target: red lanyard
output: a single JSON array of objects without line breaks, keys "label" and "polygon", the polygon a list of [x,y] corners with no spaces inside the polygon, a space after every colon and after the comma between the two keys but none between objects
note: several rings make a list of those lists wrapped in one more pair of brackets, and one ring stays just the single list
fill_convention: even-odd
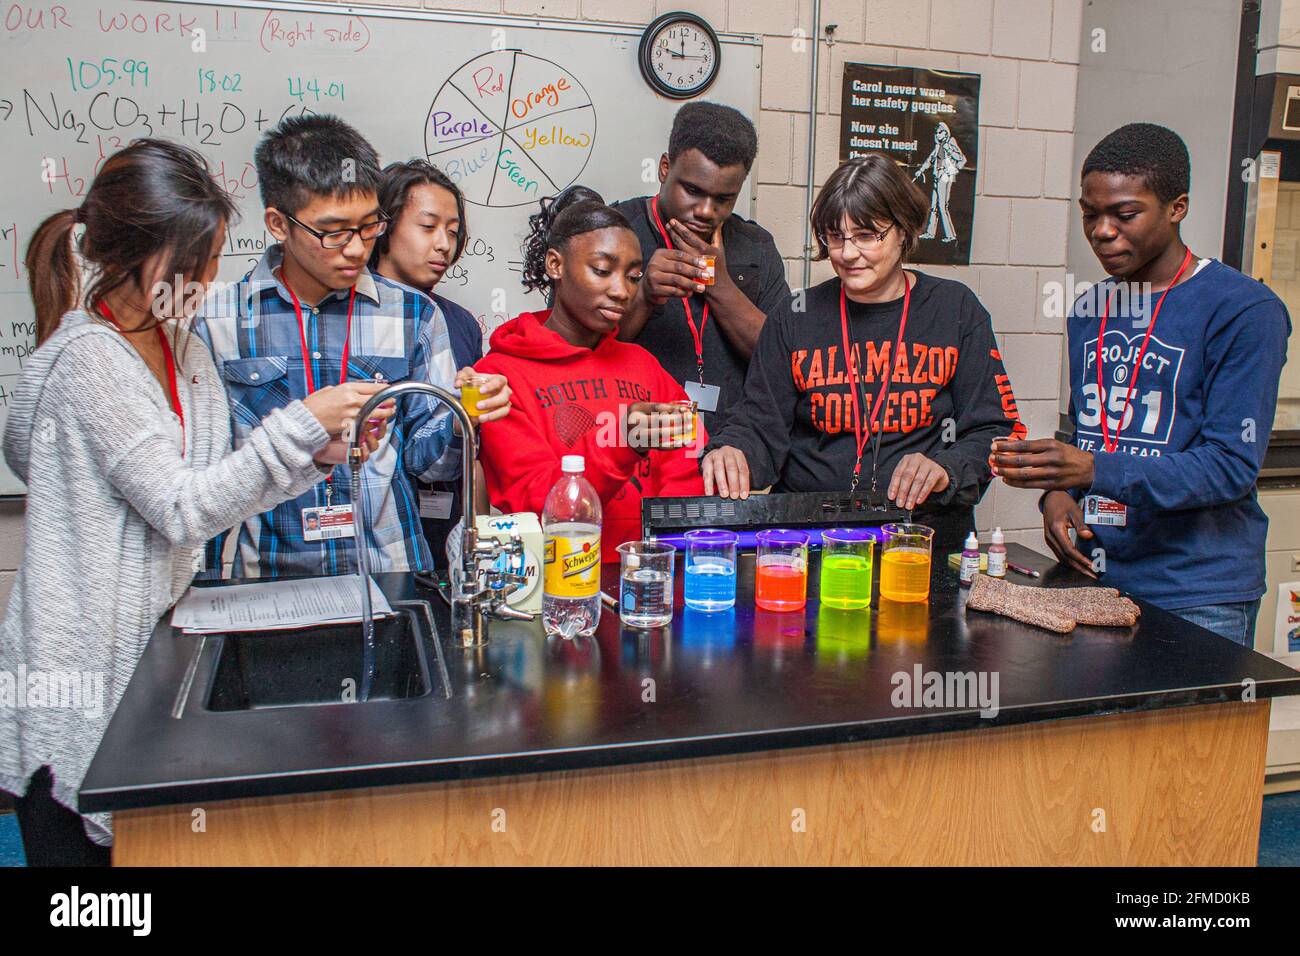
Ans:
[{"label": "red lanyard", "polygon": [[[307,394],[312,394],[316,390],[311,365],[311,357],[308,353],[303,314],[299,299],[288,283],[284,282],[285,287],[289,293],[294,306],[300,333],[300,339],[303,357]],[[355,284],[350,290],[344,343],[342,352],[340,385],[347,381],[350,340],[350,332],[355,294]]]},{"label": "red lanyard", "polygon": [[[156,324],[155,328],[164,356],[166,369],[168,376],[168,395],[171,408],[180,421],[182,438],[182,458],[184,455],[184,443],[185,427],[182,406],[179,399],[176,365],[172,348],[161,326]],[[109,308],[105,303],[100,302],[98,308],[101,314],[111,322],[121,332],[122,328]]]},{"label": "red lanyard", "polygon": [[[704,385],[704,366],[702,342],[702,336],[709,317],[709,308],[706,300],[703,310],[701,323],[698,329],[695,324],[689,297],[683,297],[682,301],[695,348],[700,384]],[[651,199],[651,209],[655,222],[667,248],[674,249],[673,245],[657,210],[657,195]]]},{"label": "red lanyard", "polygon": [[1176,285],[1192,259],[1192,252],[1188,248],[1183,260],[1171,283],[1163,292],[1158,300],[1143,338],[1130,378],[1115,437],[1109,435],[1107,407],[1103,385],[1103,371],[1104,339],[1112,296],[1108,294],[1100,324],[1096,349],[1098,400],[1101,406],[1101,427],[1104,451],[1114,452],[1118,446],[1119,432],[1123,430],[1137,381],[1137,377],[1163,302],[1170,290]]},{"label": "red lanyard", "polygon": [[[858,399],[858,383],[852,380],[855,372],[861,377],[861,367],[856,370],[852,367],[845,291],[842,282],[840,293],[840,311],[846,376],[849,380],[854,412],[854,425],[856,449],[856,459],[852,489],[856,489],[860,472],[863,451],[870,438],[891,382],[892,368],[903,348],[903,340],[910,304],[910,285],[904,272],[905,287],[902,313],[896,346],[893,354],[887,362],[882,382],[871,410],[866,435],[861,434],[861,416]],[[873,482],[874,476],[875,457],[873,454]]]},{"label": "red lanyard", "polygon": [[[312,358],[308,353],[304,321],[301,304],[296,294],[286,281],[284,284],[290,295],[294,306],[300,333],[307,393],[309,395],[315,391],[314,377],[311,364]],[[340,385],[347,381],[350,344],[350,332],[355,294],[355,284],[350,290],[344,343],[342,351]],[[326,492],[326,508],[332,504],[332,473],[325,478]]]}]

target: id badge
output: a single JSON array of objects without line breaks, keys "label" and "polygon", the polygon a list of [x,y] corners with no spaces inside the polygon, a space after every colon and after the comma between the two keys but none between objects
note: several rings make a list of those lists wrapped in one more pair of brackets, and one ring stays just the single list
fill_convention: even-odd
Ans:
[{"label": "id badge", "polygon": [[352,503],[338,505],[306,508],[302,509],[304,541],[314,541],[354,537],[353,512]]},{"label": "id badge", "polygon": [[688,380],[683,383],[688,398],[697,405],[699,411],[716,412],[720,395],[720,387]]},{"label": "id badge", "polygon": [[421,517],[430,519],[445,520],[450,518],[454,497],[452,493],[443,491],[434,491],[420,490],[420,511]]},{"label": "id badge", "polygon": [[1084,520],[1086,524],[1122,527],[1126,526],[1127,520],[1127,506],[1120,502],[1098,495],[1086,495],[1083,501]]}]

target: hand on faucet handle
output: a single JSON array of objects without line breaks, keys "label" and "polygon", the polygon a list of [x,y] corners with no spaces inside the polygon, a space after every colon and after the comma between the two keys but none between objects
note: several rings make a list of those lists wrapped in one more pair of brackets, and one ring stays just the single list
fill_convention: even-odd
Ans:
[{"label": "hand on faucet handle", "polygon": [[[346,422],[340,436],[333,439],[313,457],[319,464],[349,464],[348,456],[353,430],[351,422]],[[362,462],[366,462],[372,453],[376,452],[387,430],[387,414],[383,416],[368,418],[363,440],[358,444]],[[377,411],[383,410],[386,406],[380,406]]]},{"label": "hand on faucet handle", "polygon": [[[354,421],[367,401],[374,395],[388,387],[388,383],[370,382],[347,382],[340,385],[321,388],[306,397],[302,402],[332,437],[337,438],[344,434],[348,423]],[[382,404],[370,413],[371,420],[390,418],[396,411],[395,403],[390,401]]]}]

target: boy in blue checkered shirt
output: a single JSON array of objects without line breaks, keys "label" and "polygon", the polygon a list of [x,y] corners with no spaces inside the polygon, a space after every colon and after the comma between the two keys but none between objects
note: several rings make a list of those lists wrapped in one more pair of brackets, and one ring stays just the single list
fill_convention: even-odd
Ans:
[{"label": "boy in blue checkered shirt", "polygon": [[[381,173],[375,151],[357,131],[334,116],[311,115],[286,119],[260,141],[255,155],[267,228],[277,241],[243,279],[208,296],[194,328],[210,348],[228,390],[236,448],[270,411],[326,386],[349,380],[426,381],[447,388],[459,387],[474,371],[455,367],[447,326],[426,294],[368,271],[367,264],[375,240],[389,224],[376,196]],[[363,466],[361,486],[368,503],[367,547],[371,572],[430,570],[434,565],[421,528],[416,480],[452,480],[460,474],[462,447],[459,426],[445,405],[427,394],[399,397],[397,410],[380,445]],[[345,442],[333,444],[321,459],[336,462],[335,472],[307,493],[253,519],[208,543],[205,577],[252,577],[354,573],[357,568]],[[480,423],[502,417],[510,411],[509,389],[502,375],[481,384]]]}]

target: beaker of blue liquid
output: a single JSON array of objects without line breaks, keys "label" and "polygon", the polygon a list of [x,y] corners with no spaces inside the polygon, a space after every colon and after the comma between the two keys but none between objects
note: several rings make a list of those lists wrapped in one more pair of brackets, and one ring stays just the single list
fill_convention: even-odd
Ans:
[{"label": "beaker of blue liquid", "polygon": [[686,547],[684,582],[684,599],[687,606],[696,610],[708,612],[722,611],[734,607],[736,598],[736,549],[738,536],[728,530],[702,529],[688,532],[684,535]]}]

